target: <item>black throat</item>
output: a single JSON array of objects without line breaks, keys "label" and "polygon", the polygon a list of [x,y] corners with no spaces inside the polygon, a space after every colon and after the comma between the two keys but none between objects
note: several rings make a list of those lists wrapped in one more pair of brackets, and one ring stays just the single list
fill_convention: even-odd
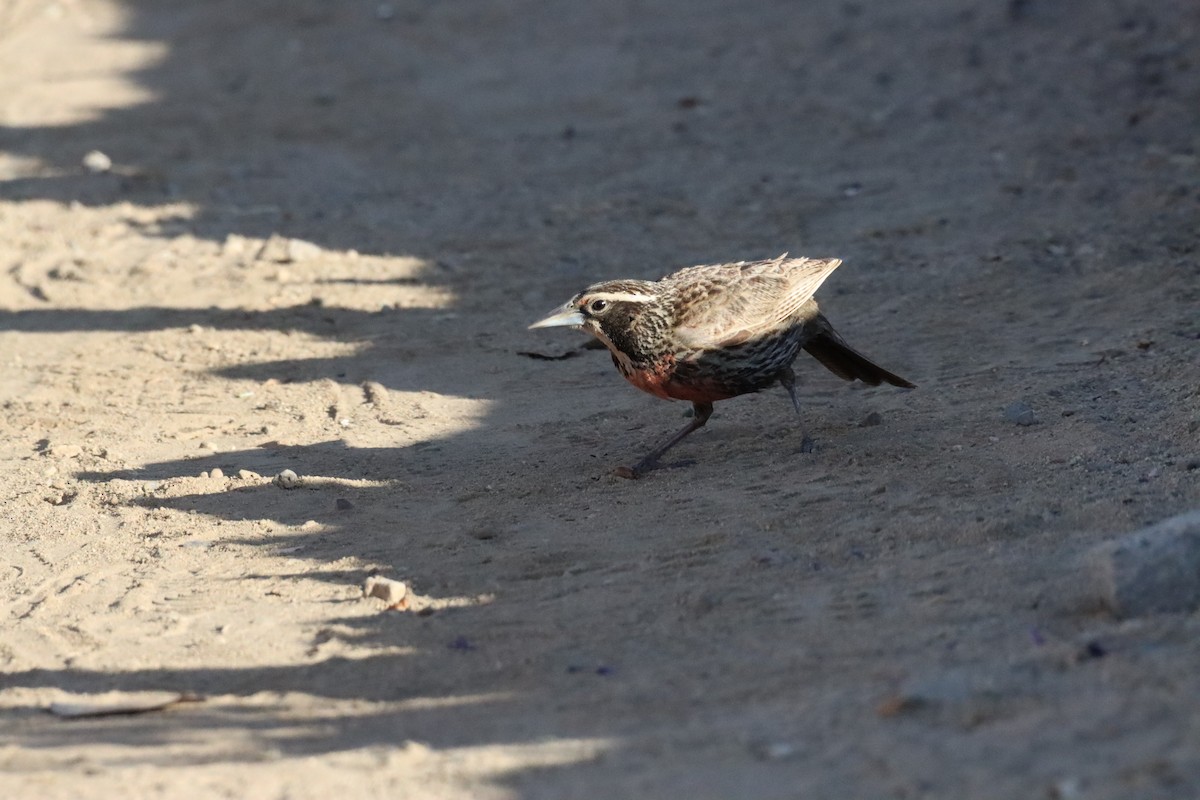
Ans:
[{"label": "black throat", "polygon": [[636,364],[649,364],[662,354],[664,333],[666,328],[665,321],[645,303],[619,302],[613,304],[603,316],[596,319],[602,332],[614,347]]}]

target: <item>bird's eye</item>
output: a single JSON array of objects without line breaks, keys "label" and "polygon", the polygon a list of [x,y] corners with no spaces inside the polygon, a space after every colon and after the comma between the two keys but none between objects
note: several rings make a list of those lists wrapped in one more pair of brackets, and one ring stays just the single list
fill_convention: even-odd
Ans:
[{"label": "bird's eye", "polygon": [[608,304],[607,300],[597,299],[591,302],[588,306],[591,313],[599,313],[604,311]]}]

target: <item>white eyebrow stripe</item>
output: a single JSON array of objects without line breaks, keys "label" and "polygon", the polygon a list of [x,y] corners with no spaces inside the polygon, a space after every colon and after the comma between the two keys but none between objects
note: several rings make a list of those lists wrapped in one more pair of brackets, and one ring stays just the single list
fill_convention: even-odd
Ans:
[{"label": "white eyebrow stripe", "polygon": [[627,293],[619,292],[596,292],[594,293],[586,293],[581,299],[586,301],[601,300],[613,302],[647,302],[654,299],[652,296],[644,294],[631,292]]}]

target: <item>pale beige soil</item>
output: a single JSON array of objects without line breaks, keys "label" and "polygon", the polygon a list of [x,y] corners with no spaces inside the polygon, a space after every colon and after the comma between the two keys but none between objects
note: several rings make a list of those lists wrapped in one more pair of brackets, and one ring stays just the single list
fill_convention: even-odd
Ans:
[{"label": "pale beige soil", "polygon": [[[0,597],[0,797],[894,798],[1200,797],[1200,617],[1176,614],[1118,622],[1077,599],[1077,557],[1096,542],[1200,504],[1200,6],[1193,2],[1012,1],[571,3],[326,0],[0,0]],[[819,298],[848,341],[920,386],[915,392],[848,386],[802,357],[803,421],[780,389],[730,401],[656,473],[633,483],[609,474],[681,424],[683,408],[627,387],[601,351],[549,362],[520,354],[569,352],[579,335],[524,327],[594,279],[657,276],[682,265],[773,256],[783,252],[846,259]],[[59,720],[49,704],[113,690],[195,692],[205,699],[138,716]],[[376,572],[411,583],[408,611],[360,596],[362,579]],[[1018,401],[1032,406],[1038,424],[1018,426],[1004,412]],[[92,149],[114,162],[103,174],[81,166]],[[304,478],[292,491],[269,482],[286,468]],[[819,450],[800,453],[805,429]]]}]

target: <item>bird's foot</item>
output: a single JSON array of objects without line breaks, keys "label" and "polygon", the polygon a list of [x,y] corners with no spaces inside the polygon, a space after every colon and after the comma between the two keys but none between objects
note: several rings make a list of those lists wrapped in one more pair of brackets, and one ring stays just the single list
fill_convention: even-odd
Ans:
[{"label": "bird's foot", "polygon": [[697,462],[693,459],[685,459],[678,461],[664,464],[657,460],[644,460],[632,466],[619,466],[614,469],[612,475],[628,479],[635,479],[642,478],[651,471],[684,468],[694,466]]},{"label": "bird's foot", "polygon": [[614,469],[613,474],[619,477],[630,479],[634,479],[641,478],[649,472],[659,467],[659,463],[657,457],[652,454],[632,466],[620,466]]}]

